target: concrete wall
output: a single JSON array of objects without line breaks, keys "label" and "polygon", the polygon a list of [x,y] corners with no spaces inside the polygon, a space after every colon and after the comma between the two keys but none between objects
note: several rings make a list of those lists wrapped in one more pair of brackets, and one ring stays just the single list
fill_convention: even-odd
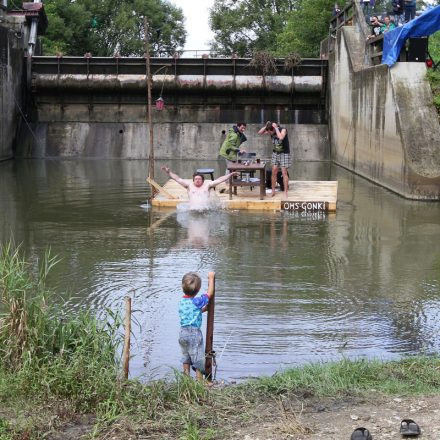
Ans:
[{"label": "concrete wall", "polygon": [[13,156],[13,148],[19,124],[21,120],[18,105],[23,108],[21,81],[22,83],[23,51],[24,38],[22,25],[25,19],[18,17],[8,17],[0,11],[3,22],[0,28],[0,118],[0,160],[8,159]]},{"label": "concrete wall", "polygon": [[[141,122],[76,122],[54,121],[52,122],[40,122],[33,127],[38,141],[24,128],[17,155],[25,157],[79,157],[83,158],[94,157],[137,159],[147,158],[149,154],[149,135],[148,124]],[[216,159],[222,140],[222,130],[228,130],[232,124],[221,123],[171,122],[159,122],[154,124],[154,154],[157,159]],[[330,160],[327,124],[285,124],[288,130],[291,149],[296,160],[313,161]],[[258,136],[257,132],[261,125],[248,124],[246,134],[248,140],[242,147],[266,157],[271,154],[271,144],[268,136]]]},{"label": "concrete wall", "polygon": [[370,67],[363,67],[363,61],[365,41],[354,28],[348,26],[341,29],[337,36],[335,50],[329,56],[330,124],[332,159],[337,163],[405,197],[415,199],[440,200],[440,127],[437,113],[432,103],[433,98],[429,85],[425,79],[426,69],[424,63],[398,63],[390,69],[385,65]]},{"label": "concrete wall", "polygon": [[[233,90],[233,79],[227,75],[213,77],[208,75],[204,84],[197,75],[192,75],[191,80],[182,76],[169,78],[177,82],[173,87],[165,81],[164,88],[165,110],[159,111],[153,108],[155,158],[160,159],[217,159],[222,139],[222,131],[227,131],[235,122],[244,121],[248,123],[246,134],[248,140],[243,147],[264,156],[269,156],[272,150],[268,136],[257,136],[257,132],[267,120],[277,121],[287,128],[295,160],[321,161],[330,159],[327,122],[321,77],[283,77],[269,78],[270,88],[262,88],[262,78],[244,76],[237,80],[241,85]],[[32,108],[28,108],[32,118],[32,134],[26,126],[22,127],[19,146],[16,153],[20,157],[57,157],[146,159],[149,155],[149,129],[147,124],[145,79],[144,75],[93,75],[87,76],[62,74],[56,75],[42,73],[37,70],[32,75]]]}]

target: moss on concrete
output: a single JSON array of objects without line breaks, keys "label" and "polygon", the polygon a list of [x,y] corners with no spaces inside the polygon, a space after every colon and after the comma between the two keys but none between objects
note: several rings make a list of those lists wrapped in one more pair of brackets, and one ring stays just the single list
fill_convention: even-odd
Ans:
[{"label": "moss on concrete", "polygon": [[440,71],[436,70],[430,70],[427,74],[427,78],[431,86],[434,98],[433,102],[439,114],[439,119],[440,117]]}]

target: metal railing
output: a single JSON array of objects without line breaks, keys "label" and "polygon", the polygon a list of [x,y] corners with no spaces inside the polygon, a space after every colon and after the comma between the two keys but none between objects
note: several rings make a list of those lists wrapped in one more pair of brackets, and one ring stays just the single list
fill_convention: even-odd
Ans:
[{"label": "metal railing", "polygon": [[[102,75],[145,75],[146,69],[146,58],[122,57],[94,57],[90,56],[80,57],[59,57],[33,56],[31,61],[32,65],[32,74],[41,74]],[[164,58],[156,57],[150,59],[151,71],[169,75],[214,75],[247,76],[252,75],[261,76],[260,72],[250,64],[251,59],[239,58],[228,59],[224,58]],[[293,68],[285,69],[284,59],[277,59],[275,76],[322,76],[322,72],[327,68],[327,61],[322,59],[306,58]]]},{"label": "metal railing", "polygon": [[[321,58],[328,59],[328,54],[333,51],[337,32],[341,28],[348,25],[350,26],[355,25],[366,42],[365,51],[367,65],[377,65],[381,63],[383,52],[383,44],[384,34],[372,37],[362,9],[358,0],[351,0],[341,11],[330,20],[329,37],[321,42]],[[411,54],[411,39],[404,46],[401,51],[398,61],[402,62],[413,61]],[[420,61],[424,61],[426,57],[422,57]]]},{"label": "metal railing", "polygon": [[353,25],[354,9],[354,2],[352,1],[347,4],[339,13],[333,16],[330,22],[329,34],[334,36],[336,34],[337,30],[346,25]]}]

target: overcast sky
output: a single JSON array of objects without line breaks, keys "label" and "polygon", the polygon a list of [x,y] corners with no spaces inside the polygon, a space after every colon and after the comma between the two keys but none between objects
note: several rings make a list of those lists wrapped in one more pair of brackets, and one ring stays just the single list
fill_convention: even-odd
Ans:
[{"label": "overcast sky", "polygon": [[186,50],[209,49],[209,41],[214,38],[209,26],[209,14],[208,10],[213,4],[214,0],[170,0],[171,3],[181,8],[185,17],[185,26],[187,33],[186,43],[184,49]]}]

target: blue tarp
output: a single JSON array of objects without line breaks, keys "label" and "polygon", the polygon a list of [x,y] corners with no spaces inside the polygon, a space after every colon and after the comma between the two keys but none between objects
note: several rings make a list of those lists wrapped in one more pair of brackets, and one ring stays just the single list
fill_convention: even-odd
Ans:
[{"label": "blue tarp", "polygon": [[391,67],[398,59],[402,48],[407,38],[414,37],[424,37],[432,34],[440,29],[440,5],[426,11],[418,17],[402,26],[389,31],[384,34],[383,45],[382,63]]}]

